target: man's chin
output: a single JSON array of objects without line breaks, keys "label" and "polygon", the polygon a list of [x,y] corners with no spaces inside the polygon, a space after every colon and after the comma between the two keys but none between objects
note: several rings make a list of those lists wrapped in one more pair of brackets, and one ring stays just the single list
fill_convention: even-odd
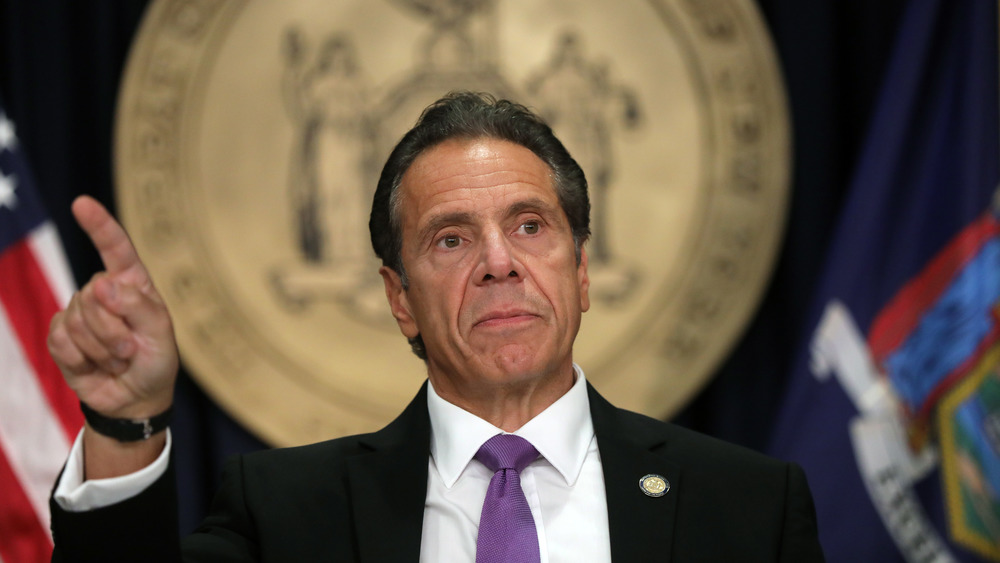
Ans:
[{"label": "man's chin", "polygon": [[500,348],[492,351],[488,356],[493,361],[488,365],[484,366],[488,373],[484,373],[484,379],[491,381],[499,385],[512,385],[531,384],[550,378],[556,378],[560,376],[564,362],[556,362],[549,358],[540,356],[536,347],[525,344],[507,344]]}]

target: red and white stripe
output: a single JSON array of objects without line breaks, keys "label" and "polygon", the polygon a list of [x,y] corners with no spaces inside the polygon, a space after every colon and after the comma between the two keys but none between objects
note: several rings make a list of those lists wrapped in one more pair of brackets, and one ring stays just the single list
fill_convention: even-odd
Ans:
[{"label": "red and white stripe", "polygon": [[56,230],[48,221],[32,231],[29,236],[0,253],[0,531],[0,563],[47,561],[51,557],[52,543],[49,530],[48,497],[54,482],[65,460],[72,442],[83,423],[76,397],[69,389],[47,351],[46,338],[51,317],[67,304],[75,287]]}]

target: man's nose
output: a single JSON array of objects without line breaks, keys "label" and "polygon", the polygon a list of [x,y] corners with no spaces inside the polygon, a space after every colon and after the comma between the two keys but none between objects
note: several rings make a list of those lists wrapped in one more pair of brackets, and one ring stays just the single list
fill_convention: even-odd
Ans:
[{"label": "man's nose", "polygon": [[496,232],[488,235],[483,239],[482,255],[479,267],[481,271],[477,277],[483,283],[493,280],[502,280],[510,278],[518,278],[520,268],[514,255],[511,243],[502,233]]}]

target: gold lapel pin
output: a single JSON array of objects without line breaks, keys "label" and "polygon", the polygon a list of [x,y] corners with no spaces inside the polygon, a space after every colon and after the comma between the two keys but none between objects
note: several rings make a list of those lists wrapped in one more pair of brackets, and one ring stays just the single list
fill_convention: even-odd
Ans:
[{"label": "gold lapel pin", "polygon": [[670,489],[670,484],[668,480],[662,476],[654,474],[647,474],[639,480],[639,486],[643,493],[651,497],[660,497],[666,494]]}]

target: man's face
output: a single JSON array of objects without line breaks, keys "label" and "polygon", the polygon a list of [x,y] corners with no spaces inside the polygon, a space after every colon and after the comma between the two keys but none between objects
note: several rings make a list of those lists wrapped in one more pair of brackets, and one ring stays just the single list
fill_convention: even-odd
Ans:
[{"label": "man's face", "polygon": [[381,269],[392,311],[405,337],[421,335],[426,346],[430,379],[442,396],[477,397],[500,386],[567,385],[572,382],[571,351],[583,311],[589,308],[586,251],[577,265],[571,228],[552,184],[551,169],[529,149],[503,140],[450,140],[420,154],[403,176],[401,186],[402,261],[408,276],[409,288],[403,291],[397,274],[388,268]]}]

